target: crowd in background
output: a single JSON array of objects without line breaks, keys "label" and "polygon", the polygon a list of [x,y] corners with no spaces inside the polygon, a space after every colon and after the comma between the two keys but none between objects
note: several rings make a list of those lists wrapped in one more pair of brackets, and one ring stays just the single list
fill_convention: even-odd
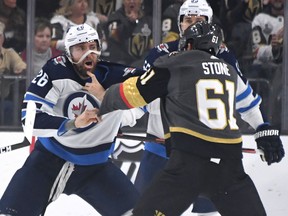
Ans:
[{"label": "crowd in background", "polygon": [[[19,82],[19,104],[21,104],[25,88],[25,79],[5,79],[5,75],[25,76],[27,72],[34,78],[46,61],[64,52],[64,38],[68,28],[77,24],[86,23],[95,28],[101,36],[102,59],[133,66],[142,67],[144,58],[153,46],[153,1],[149,0],[49,0],[36,0],[34,41],[33,54],[33,71],[26,71],[26,59],[27,1],[5,0],[0,0],[0,65],[1,105],[0,126],[12,125],[19,128],[20,124],[20,113],[13,113],[12,108],[15,104],[15,82]],[[213,22],[217,24],[222,28],[226,45],[236,56],[239,62],[239,66],[245,76],[251,80],[251,84],[262,97],[264,109],[270,121],[275,125],[280,126],[281,122],[279,109],[281,105],[281,90],[282,62],[284,15],[284,0],[207,0],[214,12]],[[162,0],[162,42],[168,42],[179,38],[179,33],[177,19],[178,13],[183,0]],[[19,123],[15,126],[10,116],[15,116],[19,119]],[[5,60],[7,51],[13,54],[9,61]],[[5,95],[1,90],[5,88]]]}]

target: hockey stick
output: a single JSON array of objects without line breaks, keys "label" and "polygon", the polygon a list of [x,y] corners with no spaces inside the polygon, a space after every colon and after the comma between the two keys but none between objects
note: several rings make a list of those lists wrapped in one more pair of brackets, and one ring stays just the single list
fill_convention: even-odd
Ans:
[{"label": "hockey stick", "polygon": [[[119,139],[136,140],[144,142],[153,142],[160,143],[164,144],[165,140],[160,138],[147,137],[132,135],[123,134],[119,134],[115,137]],[[29,141],[25,138],[24,141],[21,143],[16,144],[12,144],[12,145],[0,148],[0,154],[3,153],[4,153],[17,149],[27,146],[29,146]],[[244,153],[259,154],[263,154],[261,150],[257,149],[249,148],[242,148],[242,152]],[[27,140],[26,142],[25,139]]]},{"label": "hockey stick", "polygon": [[25,124],[23,129],[25,137],[28,139],[29,143],[32,143],[33,137],[33,131],[35,119],[36,113],[36,103],[33,101],[29,100],[27,103],[26,111]]},{"label": "hockey stick", "polygon": [[[116,138],[122,139],[133,140],[137,140],[145,142],[154,142],[164,144],[165,142],[165,140],[160,138],[147,137],[131,135],[122,134],[118,134]],[[242,148],[242,152],[245,153],[258,154],[260,154],[264,155],[263,151],[258,149],[248,148]]]},{"label": "hockey stick", "polygon": [[26,111],[25,124],[23,128],[24,134],[24,140],[20,143],[12,144],[7,146],[1,147],[0,148],[0,154],[6,153],[17,149],[31,145],[34,145],[35,141],[35,137],[33,136],[33,132],[34,124],[36,113],[36,105],[34,101],[28,101],[27,104]]},{"label": "hockey stick", "polygon": [[141,136],[130,135],[124,134],[118,134],[116,137],[116,138],[121,139],[136,140],[146,142],[153,142],[160,143],[164,144],[165,142],[165,140],[160,138],[149,137]]},{"label": "hockey stick", "polygon": [[3,154],[17,149],[31,145],[30,144],[30,143],[26,137],[24,135],[24,139],[21,143],[13,144],[3,147],[0,147],[0,154]]}]

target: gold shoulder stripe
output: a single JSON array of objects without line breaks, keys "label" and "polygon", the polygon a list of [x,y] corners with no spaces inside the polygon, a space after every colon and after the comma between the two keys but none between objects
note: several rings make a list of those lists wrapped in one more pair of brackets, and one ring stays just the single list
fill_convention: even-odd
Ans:
[{"label": "gold shoulder stripe", "polygon": [[170,132],[178,132],[183,133],[194,136],[201,139],[211,142],[221,143],[226,144],[234,144],[242,142],[242,137],[236,138],[221,138],[209,136],[205,135],[189,129],[180,127],[170,127]]},{"label": "gold shoulder stripe", "polygon": [[123,93],[125,97],[129,104],[133,106],[133,107],[137,107],[146,105],[147,103],[141,95],[136,85],[138,77],[134,77],[130,78],[123,83]]}]

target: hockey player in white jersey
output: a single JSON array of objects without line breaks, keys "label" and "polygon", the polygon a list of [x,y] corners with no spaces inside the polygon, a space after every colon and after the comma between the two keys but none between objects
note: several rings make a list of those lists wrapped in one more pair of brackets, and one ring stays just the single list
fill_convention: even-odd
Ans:
[{"label": "hockey player in white jersey", "polygon": [[[116,111],[102,118],[106,120],[102,124],[97,124],[95,108],[99,107],[99,102],[89,91],[95,77],[90,71],[95,71],[96,76],[101,79],[101,70],[97,66],[102,64],[99,58],[101,49],[98,34],[91,26],[84,24],[71,27],[68,32],[65,39],[66,56],[59,56],[47,62],[37,76],[32,81],[25,95],[22,112],[22,121],[25,122],[27,101],[31,100],[35,102],[37,107],[34,129],[34,135],[38,137],[35,148],[28,157],[24,165],[14,175],[0,201],[0,215],[37,216],[44,213],[48,204],[55,200],[61,193],[78,195],[96,209],[101,215],[114,216],[119,216],[132,209],[139,196],[132,183],[120,169],[109,160],[109,156],[113,151],[113,143],[120,127],[127,125],[133,126],[138,118],[142,116],[142,110],[124,111]],[[102,83],[114,82],[107,73]],[[125,76],[128,71],[134,71],[130,68],[124,68],[122,72]],[[121,73],[120,66],[117,72]],[[116,67],[112,63],[110,67]]]}]

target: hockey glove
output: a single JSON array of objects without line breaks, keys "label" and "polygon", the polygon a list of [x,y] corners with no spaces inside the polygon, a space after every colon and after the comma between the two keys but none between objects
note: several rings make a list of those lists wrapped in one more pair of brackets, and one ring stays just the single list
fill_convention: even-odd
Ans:
[{"label": "hockey glove", "polygon": [[266,161],[268,165],[272,165],[271,164],[276,162],[280,162],[283,157],[284,157],[285,153],[280,137],[279,130],[274,128],[269,125],[265,124],[263,124],[258,127],[256,132],[254,136],[255,136],[255,140],[257,144],[257,148],[263,151],[265,155],[261,155],[261,160]]}]

